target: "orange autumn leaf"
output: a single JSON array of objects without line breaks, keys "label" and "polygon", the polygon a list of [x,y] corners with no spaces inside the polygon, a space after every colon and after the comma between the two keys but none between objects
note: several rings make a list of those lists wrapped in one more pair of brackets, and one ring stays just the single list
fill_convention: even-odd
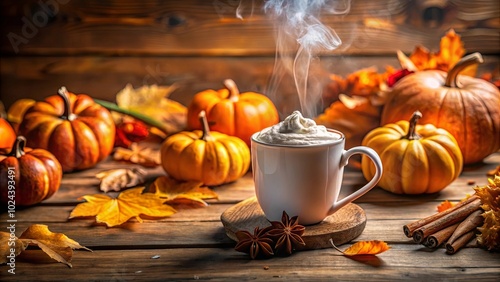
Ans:
[{"label": "orange autumn leaf", "polygon": [[130,218],[135,218],[142,223],[141,215],[154,218],[161,218],[169,216],[177,212],[173,207],[163,204],[167,201],[159,197],[155,194],[149,193],[143,193],[144,187],[140,187],[122,191],[116,199],[102,194],[88,195],[81,197],[87,201],[77,205],[72,211],[69,218],[96,216],[97,223],[104,223],[109,227],[117,226],[127,222]]},{"label": "orange autumn leaf", "polygon": [[333,240],[330,238],[330,242],[333,247],[344,255],[348,256],[365,255],[376,255],[386,251],[390,249],[386,242],[377,240],[367,241],[361,241],[354,244],[346,249],[347,250],[342,251],[337,247],[333,244]]},{"label": "orange autumn leaf", "polygon": [[440,48],[439,52],[435,55],[436,65],[438,69],[446,71],[452,67],[463,57],[465,53],[464,44],[462,41],[460,36],[452,29],[446,33],[446,35],[441,38],[440,44]]},{"label": "orange autumn leaf", "polygon": [[166,199],[166,203],[172,205],[180,206],[203,207],[209,205],[203,200],[208,199],[218,199],[218,194],[208,187],[204,186],[202,182],[190,181],[185,182],[179,181],[167,176],[159,176],[153,183],[150,188],[150,192],[153,193],[159,197]]},{"label": "orange autumn leaf", "polygon": [[440,212],[444,211],[453,207],[455,205],[447,200],[446,200],[442,202],[437,206],[437,211]]},{"label": "orange autumn leaf", "polygon": [[[439,70],[447,72],[449,70],[465,55],[466,51],[464,48],[464,44],[460,36],[452,28],[440,39],[440,48],[436,53],[430,52],[425,46],[416,46],[409,58],[418,70]],[[477,65],[471,65],[461,72],[461,74],[472,76],[475,76],[477,69]]]},{"label": "orange autumn leaf", "polygon": [[381,84],[386,81],[388,76],[394,70],[388,68],[385,73],[378,73],[376,67],[367,67],[350,74],[346,78],[346,84],[343,92],[352,95],[364,96],[368,96],[376,94],[380,89]]},{"label": "orange autumn leaf", "polygon": [[12,233],[0,232],[0,264],[3,264],[12,260],[6,256],[11,255],[10,247],[14,249],[14,255],[17,256],[22,252],[30,245],[36,245],[51,258],[72,268],[71,261],[74,249],[84,249],[88,251],[92,251],[66,236],[65,234],[51,232],[46,225],[34,224],[29,227],[23,232],[19,238],[15,237],[11,237]]}]

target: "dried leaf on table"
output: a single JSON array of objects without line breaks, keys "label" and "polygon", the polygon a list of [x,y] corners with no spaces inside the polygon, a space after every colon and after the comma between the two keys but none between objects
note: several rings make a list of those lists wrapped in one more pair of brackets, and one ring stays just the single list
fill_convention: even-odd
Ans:
[{"label": "dried leaf on table", "polygon": [[23,244],[36,245],[51,258],[57,261],[72,267],[71,262],[73,253],[73,249],[84,249],[88,251],[92,251],[61,233],[54,233],[50,231],[46,225],[36,224],[31,226],[23,232],[19,238],[25,243]]},{"label": "dried leaf on table", "polygon": [[154,149],[145,145],[136,143],[132,143],[128,149],[119,147],[115,148],[115,151],[113,155],[113,159],[119,161],[127,161],[132,163],[139,164],[146,167],[153,167],[157,166],[161,163],[160,156],[160,150]]},{"label": "dried leaf on table", "polygon": [[190,181],[185,182],[179,181],[167,176],[159,176],[153,183],[150,188],[150,192],[158,196],[167,200],[167,204],[186,207],[186,206],[193,207],[204,207],[208,205],[204,200],[209,199],[218,199],[218,194],[208,187],[204,186],[202,182]]},{"label": "dried leaf on table", "polygon": [[498,174],[500,174],[500,166],[499,164],[496,168],[491,170],[487,172],[487,176],[494,176]]},{"label": "dried leaf on table", "polygon": [[14,257],[18,255],[28,247],[21,240],[14,236],[12,238],[10,232],[0,232],[0,264],[9,263],[12,259]]},{"label": "dried leaf on table", "polygon": [[116,199],[103,194],[87,195],[82,197],[86,202],[78,204],[72,211],[68,218],[96,216],[97,223],[104,223],[109,227],[117,226],[127,222],[130,218],[135,218],[142,223],[141,215],[156,218],[161,218],[170,216],[176,212],[174,208],[165,204],[166,200],[161,198],[154,194],[150,193],[143,193],[144,187],[126,190],[120,193]]},{"label": "dried leaf on table", "polygon": [[437,211],[440,212],[444,211],[453,207],[455,205],[447,200],[446,200],[442,202],[437,206]]},{"label": "dried leaf on table", "polygon": [[333,244],[333,240],[331,238],[330,241],[331,245],[337,250],[343,254],[347,256],[364,255],[376,255],[386,251],[390,249],[386,242],[377,240],[367,241],[361,241],[354,244],[346,249],[347,250],[342,251],[337,247]]},{"label": "dried leaf on table", "polygon": [[116,102],[118,106],[122,108],[139,112],[155,119],[163,123],[166,129],[171,133],[182,131],[186,126],[187,114],[187,108],[181,104],[168,98],[169,94],[176,89],[175,85],[168,86],[146,85],[136,89],[133,88],[129,83],[125,88],[120,91],[116,96]]},{"label": "dried leaf on table", "polygon": [[130,168],[114,169],[103,171],[96,174],[96,176],[100,181],[100,190],[104,192],[116,191],[120,191],[124,188],[128,188],[136,186],[144,183],[145,181],[146,171],[142,169],[134,167],[135,168]]}]

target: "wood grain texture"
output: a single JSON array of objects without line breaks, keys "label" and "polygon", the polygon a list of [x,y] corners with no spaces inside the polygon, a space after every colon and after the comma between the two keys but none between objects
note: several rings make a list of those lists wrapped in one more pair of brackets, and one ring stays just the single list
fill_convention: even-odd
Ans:
[{"label": "wood grain texture", "polygon": [[[222,0],[206,1],[195,0],[181,1],[110,1],[54,0],[58,7],[38,4],[46,1],[27,0],[23,1],[8,0],[2,2],[0,8],[2,21],[0,45],[3,53],[25,55],[29,54],[46,55],[63,54],[68,55],[83,54],[130,55],[148,54],[186,56],[227,56],[274,55],[273,25],[276,21],[263,12],[263,0],[248,2],[243,12],[243,21],[235,17],[239,1]],[[468,48],[485,53],[496,53],[500,46],[498,37],[500,25],[498,12],[500,4],[493,0],[475,1],[473,5],[461,0],[443,1],[447,4],[439,9],[437,19],[425,15],[427,7],[416,1],[398,1],[377,0],[373,1],[351,1],[350,12],[345,15],[337,15],[324,11],[318,16],[324,24],[335,30],[343,42],[342,46],[332,53],[367,54],[392,53],[395,48],[410,52],[418,43],[433,49],[438,47],[439,39],[450,27],[461,34]]]},{"label": "wood grain texture", "polygon": [[[281,280],[292,281],[330,281],[334,280],[365,281],[434,280],[438,279],[458,281],[497,281],[500,277],[500,270],[497,254],[484,252],[480,260],[473,261],[469,258],[476,256],[476,249],[467,248],[452,256],[448,256],[439,251],[432,252],[417,249],[413,246],[396,244],[391,250],[377,256],[354,259],[339,255],[337,251],[329,249],[299,252],[285,258],[279,257],[266,260],[249,260],[245,254],[239,253],[230,248],[149,249],[143,250],[123,250],[119,252],[111,250],[97,250],[93,252],[75,251],[72,262],[73,268],[68,268],[63,265],[50,263],[39,250],[29,250],[26,257],[18,260],[19,265],[16,269],[16,275],[2,275],[2,281],[32,281],[36,277],[36,281],[87,280],[112,281],[145,280],[177,281],[184,280],[243,281]],[[28,258],[45,259],[45,263],[38,263]],[[464,260],[469,263],[464,267]],[[32,274],[38,272],[38,276]]]},{"label": "wood grain texture", "polygon": [[[356,205],[351,203],[342,208],[319,223],[306,226],[305,232],[303,238],[306,246],[297,246],[297,250],[306,250],[326,248],[331,248],[329,241],[331,238],[334,243],[340,245],[348,242],[359,236],[364,230],[366,223],[366,215],[362,208]],[[222,213],[221,217],[221,221],[228,237],[237,242],[236,233],[241,230],[247,231],[253,234],[254,228],[258,227],[262,229],[271,225],[265,216],[257,201],[256,197],[251,197],[229,208]]]},{"label": "wood grain texture", "polygon": [[[280,112],[285,112],[298,107],[297,91],[291,77],[286,76],[273,97],[271,89],[271,78],[275,61],[274,57],[129,57],[82,56],[60,57],[47,56],[41,57],[27,57],[23,56],[9,57],[0,58],[0,98],[7,108],[17,99],[26,98],[40,100],[55,93],[62,85],[76,93],[86,93],[95,98],[114,101],[117,93],[129,83],[135,87],[154,84],[163,85],[177,84],[177,89],[171,94],[170,98],[187,106],[195,94],[205,89],[220,89],[224,79],[231,78],[236,82],[241,91],[257,91],[270,97],[276,104]],[[366,67],[376,67],[379,72],[383,72],[386,66],[400,68],[394,49],[389,56],[330,56],[318,58],[320,63],[314,77],[324,84],[328,83],[328,73],[344,76]],[[479,66],[478,74],[494,71],[500,67],[500,56],[484,56],[485,62]],[[310,95],[321,95],[321,92]]]}]

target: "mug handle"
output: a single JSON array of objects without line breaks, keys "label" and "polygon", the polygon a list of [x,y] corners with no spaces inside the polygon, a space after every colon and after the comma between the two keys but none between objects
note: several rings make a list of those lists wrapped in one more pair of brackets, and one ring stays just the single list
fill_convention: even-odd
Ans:
[{"label": "mug handle", "polygon": [[381,178],[383,169],[381,160],[378,154],[372,149],[368,147],[364,146],[358,146],[350,149],[346,151],[346,150],[343,151],[340,163],[340,167],[346,166],[350,157],[355,154],[364,154],[368,156],[374,164],[376,169],[375,174],[371,180],[365,185],[353,193],[334,203],[330,209],[328,213],[330,215],[349,203],[350,203],[362,196],[374,187],[375,187]]}]

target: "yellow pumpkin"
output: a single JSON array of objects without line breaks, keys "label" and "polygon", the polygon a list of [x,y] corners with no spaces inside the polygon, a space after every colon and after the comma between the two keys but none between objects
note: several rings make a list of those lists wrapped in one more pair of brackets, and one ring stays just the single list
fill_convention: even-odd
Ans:
[{"label": "yellow pumpkin", "polygon": [[199,115],[200,121],[203,126],[203,130],[185,131],[172,135],[166,139],[161,148],[161,164],[165,171],[172,177],[179,180],[192,181],[200,181],[209,186],[215,186],[235,181],[241,177],[248,171],[250,163],[250,150],[243,140],[237,137],[228,135],[214,131],[210,132],[206,116],[205,111],[201,111]]},{"label": "yellow pumpkin", "polygon": [[[457,178],[462,171],[463,159],[461,151],[455,138],[447,131],[431,124],[417,125],[417,120],[423,116],[417,111],[413,115],[409,121],[401,121],[384,125],[369,132],[362,141],[362,145],[373,148],[380,156],[384,169],[383,174],[378,186],[388,191],[399,194],[412,194],[435,193],[445,188]],[[369,180],[375,173],[375,168],[369,159],[363,155],[362,160],[362,171],[365,178]]]}]

